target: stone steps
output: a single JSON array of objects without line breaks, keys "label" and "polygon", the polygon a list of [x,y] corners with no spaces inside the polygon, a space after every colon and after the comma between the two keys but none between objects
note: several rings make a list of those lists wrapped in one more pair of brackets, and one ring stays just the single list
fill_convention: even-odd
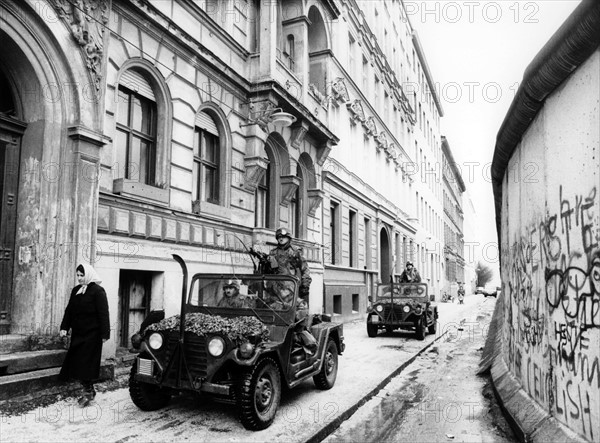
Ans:
[{"label": "stone steps", "polygon": [[38,351],[30,351],[16,352],[9,354],[0,354],[0,375],[4,376],[12,374],[21,373],[62,366],[67,350],[40,350]]}]

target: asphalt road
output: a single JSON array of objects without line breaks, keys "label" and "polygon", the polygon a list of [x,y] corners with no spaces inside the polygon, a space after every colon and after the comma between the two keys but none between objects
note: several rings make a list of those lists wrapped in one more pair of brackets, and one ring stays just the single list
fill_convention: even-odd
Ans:
[{"label": "asphalt road", "polygon": [[310,380],[288,392],[284,392],[278,414],[272,426],[265,430],[256,432],[246,431],[238,420],[234,405],[221,403],[185,395],[174,398],[166,408],[153,412],[141,412],[132,403],[126,388],[99,393],[92,405],[83,409],[78,407],[73,397],[45,406],[40,406],[25,414],[0,417],[0,442],[35,441],[86,441],[119,442],[142,441],[204,441],[208,442],[255,441],[282,441],[289,442],[318,441],[333,432],[363,404],[372,398],[395,376],[406,372],[406,367],[421,354],[426,355],[428,350],[464,326],[464,321],[484,303],[491,306],[495,299],[485,299],[481,296],[473,295],[467,297],[465,305],[439,303],[440,316],[437,335],[427,335],[424,341],[417,341],[411,333],[381,333],[375,338],[368,338],[364,321],[344,324],[346,351],[339,359],[339,370],[336,385],[329,391],[318,391]]},{"label": "asphalt road", "polygon": [[470,308],[460,328],[449,330],[447,334],[437,341],[346,421],[324,441],[328,443],[351,442],[495,442],[505,443],[517,441],[496,404],[488,377],[480,377],[476,375],[485,339],[485,334],[493,313],[495,298],[484,299],[480,296],[472,296],[467,301]]}]

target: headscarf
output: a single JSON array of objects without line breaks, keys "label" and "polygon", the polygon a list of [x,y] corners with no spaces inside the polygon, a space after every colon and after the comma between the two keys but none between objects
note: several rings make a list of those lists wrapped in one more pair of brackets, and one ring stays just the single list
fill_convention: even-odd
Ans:
[{"label": "headscarf", "polygon": [[84,276],[83,283],[81,287],[76,294],[84,294],[86,291],[88,285],[93,282],[99,284],[102,282],[99,276],[95,270],[91,265],[82,263],[80,264],[84,269]]}]

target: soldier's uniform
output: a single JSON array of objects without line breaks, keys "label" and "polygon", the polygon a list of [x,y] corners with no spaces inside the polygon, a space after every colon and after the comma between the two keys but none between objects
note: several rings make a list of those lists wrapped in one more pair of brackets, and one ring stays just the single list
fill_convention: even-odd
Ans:
[{"label": "soldier's uniform", "polygon": [[[306,301],[308,301],[309,289],[312,280],[310,276],[310,270],[306,261],[302,256],[300,251],[292,246],[291,240],[284,245],[280,245],[270,251],[269,258],[272,270],[276,274],[290,275],[296,277],[300,280],[299,295]],[[282,235],[286,235],[291,238],[288,232],[281,228],[277,230],[277,234]]]},{"label": "soldier's uniform", "polygon": [[278,246],[270,251],[269,258],[270,265],[273,273],[278,274],[294,276],[300,280],[299,295],[300,297],[296,313],[297,330],[296,330],[299,343],[309,355],[314,355],[318,347],[316,340],[309,331],[312,322],[312,318],[308,314],[309,289],[311,281],[310,272],[308,265],[298,249],[294,248],[291,244],[292,237],[288,230],[284,228],[279,228],[276,232],[276,238],[283,237],[288,237],[289,241],[284,244],[278,244]]}]

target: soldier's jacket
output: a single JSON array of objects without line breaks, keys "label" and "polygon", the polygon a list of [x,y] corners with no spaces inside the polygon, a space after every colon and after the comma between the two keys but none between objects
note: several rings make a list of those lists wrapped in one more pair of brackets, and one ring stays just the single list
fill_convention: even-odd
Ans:
[{"label": "soldier's jacket", "polygon": [[288,244],[283,247],[279,247],[273,248],[270,252],[269,257],[274,273],[279,274],[295,276],[300,280],[300,294],[303,296],[308,294],[308,289],[312,280],[310,276],[310,271],[307,262],[302,256],[299,250]]}]

